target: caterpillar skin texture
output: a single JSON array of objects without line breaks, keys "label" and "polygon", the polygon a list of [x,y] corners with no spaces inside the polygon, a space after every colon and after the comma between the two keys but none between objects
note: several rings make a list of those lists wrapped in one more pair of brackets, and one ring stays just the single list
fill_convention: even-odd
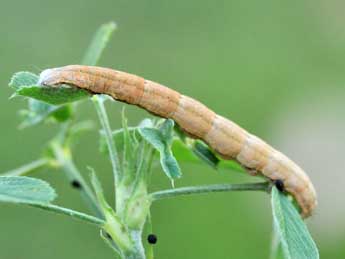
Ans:
[{"label": "caterpillar skin texture", "polygon": [[116,100],[139,106],[158,116],[172,119],[190,136],[204,141],[225,159],[235,159],[250,171],[257,172],[272,180],[281,180],[284,185],[284,189],[296,199],[301,208],[302,217],[309,217],[317,204],[315,190],[309,178],[303,170],[291,160],[259,138],[251,134],[233,122],[217,114],[198,101],[183,95],[169,88],[138,76],[106,68],[77,65],[71,65],[62,67],[44,70],[40,75],[39,84],[51,86],[62,84],[67,84],[82,88],[94,93],[100,93],[110,95]]}]

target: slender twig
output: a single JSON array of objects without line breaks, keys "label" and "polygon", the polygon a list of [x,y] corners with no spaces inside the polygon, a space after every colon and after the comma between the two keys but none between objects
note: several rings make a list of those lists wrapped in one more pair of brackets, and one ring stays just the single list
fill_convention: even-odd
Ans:
[{"label": "slender twig", "polygon": [[55,156],[60,165],[63,169],[71,183],[79,190],[84,200],[90,209],[92,211],[100,218],[104,217],[103,213],[91,189],[84,179],[74,163],[71,156],[69,149],[62,147],[58,142],[53,142],[51,145]]},{"label": "slender twig", "polygon": [[80,212],[65,208],[55,205],[50,204],[32,203],[23,203],[30,206],[41,209],[54,212],[60,214],[67,215],[71,217],[88,223],[102,227],[105,223],[102,219]]},{"label": "slender twig", "polygon": [[112,132],[109,121],[104,104],[104,102],[99,96],[95,95],[92,98],[94,102],[98,116],[105,134],[106,141],[108,148],[113,171],[114,178],[114,182],[115,190],[116,190],[117,185],[119,182],[121,174],[121,169],[119,161],[118,154],[113,138]]},{"label": "slender twig", "polygon": [[26,175],[30,173],[34,172],[44,167],[50,163],[50,160],[45,158],[43,158],[30,162],[32,163],[27,164],[15,169],[5,172],[4,175],[9,176],[19,176]]},{"label": "slender twig", "polygon": [[152,201],[154,201],[166,198],[170,198],[178,196],[187,195],[207,193],[213,192],[217,192],[240,191],[268,191],[271,185],[267,182],[263,182],[261,183],[236,184],[221,184],[201,186],[196,186],[184,187],[172,189],[164,190],[155,192],[150,194]]}]

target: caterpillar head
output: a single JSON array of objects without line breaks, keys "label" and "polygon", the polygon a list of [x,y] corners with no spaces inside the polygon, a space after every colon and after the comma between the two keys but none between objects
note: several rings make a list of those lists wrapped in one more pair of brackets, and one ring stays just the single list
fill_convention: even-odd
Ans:
[{"label": "caterpillar head", "polygon": [[46,69],[41,72],[39,76],[38,84],[44,86],[53,86],[61,83],[61,78],[60,73],[58,68],[53,68],[51,69]]}]

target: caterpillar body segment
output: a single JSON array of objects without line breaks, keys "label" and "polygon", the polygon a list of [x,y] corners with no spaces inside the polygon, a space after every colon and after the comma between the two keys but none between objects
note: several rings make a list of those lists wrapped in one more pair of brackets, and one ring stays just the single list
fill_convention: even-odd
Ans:
[{"label": "caterpillar body segment", "polygon": [[303,170],[291,160],[259,138],[251,134],[233,122],[217,114],[195,99],[183,95],[165,86],[138,76],[107,68],[77,65],[70,65],[64,67],[48,69],[41,72],[39,80],[39,84],[52,86],[62,84],[69,84],[92,92],[110,95],[116,100],[139,106],[158,116],[172,119],[190,136],[204,141],[225,159],[235,159],[250,171],[255,171],[274,181],[278,180],[283,183],[284,189],[296,199],[301,208],[303,217],[309,217],[317,204],[315,190],[309,178]]}]

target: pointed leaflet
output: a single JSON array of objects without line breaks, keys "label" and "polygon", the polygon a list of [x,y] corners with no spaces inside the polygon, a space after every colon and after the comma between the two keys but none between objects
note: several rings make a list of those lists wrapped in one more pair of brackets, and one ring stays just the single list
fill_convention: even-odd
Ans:
[{"label": "pointed leaflet", "polygon": [[86,91],[80,91],[74,88],[61,87],[57,88],[37,86],[38,76],[29,72],[17,72],[12,78],[9,84],[15,91],[13,96],[22,96],[31,97],[28,101],[28,109],[20,112],[24,120],[20,126],[22,128],[35,125],[49,118],[51,118],[57,121],[62,122],[70,118],[72,114],[71,107],[66,105],[62,106],[60,104],[78,100],[89,95]]},{"label": "pointed leaflet", "polygon": [[91,178],[91,182],[93,186],[96,196],[104,214],[106,222],[103,227],[106,232],[110,235],[112,239],[116,244],[116,246],[120,248],[128,251],[131,245],[131,240],[126,228],[114,211],[109,205],[105,199],[102,187],[93,169],[92,170]]},{"label": "pointed leaflet", "polygon": [[[133,145],[138,146],[140,141],[142,140],[142,138],[138,131],[139,128],[142,127],[154,128],[154,124],[153,124],[152,120],[147,118],[140,122],[139,126],[137,127],[129,127],[127,124],[127,119],[123,117],[123,121],[122,122],[123,128],[118,129],[113,131],[112,133],[113,139],[116,145],[117,150],[122,151],[124,150],[125,142],[126,142],[130,139]],[[108,150],[104,131],[100,131],[100,144],[99,148],[101,153],[107,154]],[[127,140],[124,139],[127,138]]]},{"label": "pointed leaflet", "polygon": [[91,95],[88,92],[84,90],[66,86],[54,87],[38,86],[38,76],[32,73],[28,72],[19,72],[14,74],[9,84],[9,86],[15,90],[14,96],[19,95],[28,97],[54,105],[59,105],[77,101],[87,97]]},{"label": "pointed leaflet", "polygon": [[[128,127],[127,120],[124,109],[122,111],[122,116],[123,138],[123,146],[119,149],[117,150],[123,150],[123,160],[122,158],[123,170],[124,174],[129,180],[131,176],[135,176],[136,167],[136,163],[134,163],[135,159],[138,149],[138,144],[134,136],[135,132],[131,132],[134,134],[131,134]],[[117,144],[116,140],[115,143]]]},{"label": "pointed leaflet", "polygon": [[34,99],[48,103],[52,105],[60,105],[69,103],[81,100],[86,98],[90,96],[90,93],[85,90],[73,87],[65,86],[63,85],[58,87],[40,86],[33,85],[33,86],[20,87],[16,92],[17,95],[19,95],[33,98]]},{"label": "pointed leaflet", "polygon": [[183,143],[191,150],[192,150],[197,157],[215,169],[216,169],[220,161],[218,158],[210,148],[210,147],[200,140],[196,140],[188,138],[184,131],[177,125],[175,125],[174,130],[175,133],[178,139]]},{"label": "pointed leaflet", "polygon": [[82,64],[86,65],[90,65],[92,66],[96,65],[99,59],[109,40],[113,32],[116,28],[116,24],[114,22],[111,22],[104,24],[98,29],[91,42],[82,62]]},{"label": "pointed leaflet", "polygon": [[[191,141],[195,143],[191,145],[187,144],[180,139],[175,138],[173,142],[172,149],[175,157],[178,161],[182,162],[197,163],[201,163],[205,162],[213,168],[220,169],[229,169],[238,172],[245,172],[243,168],[239,163],[234,160],[223,160],[218,158],[207,145],[202,142],[197,140],[197,141],[193,140]],[[196,148],[195,142],[199,143]],[[198,145],[202,143],[202,146]]]},{"label": "pointed leaflet", "polygon": [[69,105],[61,106],[57,106],[48,104],[44,102],[39,101],[30,98],[28,101],[28,110],[21,110],[20,115],[23,119],[23,120],[19,127],[24,128],[32,126],[40,123],[44,121],[52,121],[63,122],[69,119],[72,115],[72,109]]},{"label": "pointed leaflet", "polygon": [[216,169],[220,161],[218,158],[204,142],[196,140],[198,141],[194,141],[193,149],[192,149],[195,154],[202,160],[212,167]]},{"label": "pointed leaflet", "polygon": [[278,191],[276,187],[272,187],[271,200],[273,213],[274,223],[279,235],[285,257],[288,259],[319,259],[319,254],[317,248],[305,224],[296,209],[286,195]]},{"label": "pointed leaflet", "polygon": [[18,72],[13,75],[9,84],[10,87],[16,90],[19,90],[21,87],[34,85],[36,84],[38,80],[38,76],[30,72]]},{"label": "pointed leaflet", "polygon": [[[213,168],[228,169],[239,172],[245,172],[241,165],[235,161],[231,160],[222,160],[217,157],[209,148],[207,145],[200,141],[191,140],[194,144],[188,145],[179,138],[173,138],[173,142],[171,148],[175,158],[180,162],[199,163],[205,162],[213,167]],[[155,129],[153,124],[150,119],[146,119],[142,121],[138,127],[128,127],[129,134],[134,138],[135,137],[139,142],[141,139],[141,135],[136,134],[140,128],[150,128]],[[118,150],[122,150],[124,143],[124,129],[119,129],[112,132],[114,141]],[[107,153],[107,149],[104,134],[105,133],[101,132],[100,145],[100,151],[103,153]],[[202,160],[200,156],[206,157]],[[198,155],[195,153],[199,153]]]},{"label": "pointed leaflet", "polygon": [[174,130],[177,137],[173,144],[173,148],[175,156],[179,161],[192,162],[198,162],[202,161],[210,166],[215,169],[222,168],[230,169],[236,171],[244,172],[242,166],[233,160],[224,160],[220,159],[210,147],[202,141],[189,138],[178,125],[175,125]]},{"label": "pointed leaflet", "polygon": [[146,128],[148,127],[139,128],[139,132],[143,138],[151,144],[160,154],[160,160],[163,170],[170,179],[174,179],[181,176],[181,172],[180,168],[176,159],[173,155],[171,148],[173,139],[173,133],[174,121],[169,119],[164,121],[164,122],[159,129],[153,128]]},{"label": "pointed leaflet", "polygon": [[35,202],[48,203],[52,201],[56,198],[56,194],[54,190],[47,182],[37,179],[28,177],[10,176],[0,176],[0,202],[23,203],[30,203]]}]

